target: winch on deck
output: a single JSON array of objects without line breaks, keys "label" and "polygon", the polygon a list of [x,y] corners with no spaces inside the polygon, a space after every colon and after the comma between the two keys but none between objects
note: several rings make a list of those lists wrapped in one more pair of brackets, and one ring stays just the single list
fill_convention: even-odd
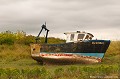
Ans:
[{"label": "winch on deck", "polygon": [[39,33],[37,37],[36,38],[36,44],[39,39],[40,41],[39,35],[40,37],[40,35],[44,28],[46,32],[47,30],[45,40],[45,43],[47,43],[47,40],[48,32],[51,31],[46,28],[46,23],[41,26],[42,28]]}]

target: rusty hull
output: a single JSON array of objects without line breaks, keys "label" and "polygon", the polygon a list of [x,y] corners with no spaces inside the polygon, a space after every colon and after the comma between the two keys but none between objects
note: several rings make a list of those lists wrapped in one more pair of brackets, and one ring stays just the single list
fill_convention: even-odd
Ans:
[{"label": "rusty hull", "polygon": [[44,54],[40,53],[40,51],[41,45],[39,44],[31,44],[31,57],[35,60],[41,64],[59,64],[63,65],[68,64],[88,64],[97,63],[101,62],[101,58],[92,57],[88,56],[84,56],[76,55],[74,54],[69,56],[68,54],[68,56],[64,56],[63,52],[61,57],[59,53],[50,54],[48,53],[49,54]]}]

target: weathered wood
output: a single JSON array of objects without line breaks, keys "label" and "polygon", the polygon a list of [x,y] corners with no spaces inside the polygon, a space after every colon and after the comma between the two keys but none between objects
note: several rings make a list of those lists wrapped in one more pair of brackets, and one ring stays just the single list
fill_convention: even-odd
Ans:
[{"label": "weathered wood", "polygon": [[34,54],[40,54],[40,48],[41,48],[40,44],[33,44],[29,45],[31,46],[31,55]]}]

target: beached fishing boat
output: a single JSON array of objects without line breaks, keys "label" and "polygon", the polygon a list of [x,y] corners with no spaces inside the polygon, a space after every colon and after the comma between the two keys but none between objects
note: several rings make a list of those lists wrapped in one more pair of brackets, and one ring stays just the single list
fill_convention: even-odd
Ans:
[{"label": "beached fishing boat", "polygon": [[[49,30],[46,28],[46,24],[44,24],[43,23],[42,28],[38,35],[36,39],[36,44],[31,44],[31,55],[33,59],[42,64],[78,64],[80,63],[85,64],[96,63],[101,62],[102,58],[103,58],[105,53],[109,46],[110,42],[110,40],[99,40],[95,39],[95,40],[92,39],[94,36],[90,33],[78,31],[74,32],[69,32],[63,33],[67,36],[66,43],[58,44],[47,44],[47,38]],[[44,30],[48,32],[46,34],[45,43],[43,44],[38,44],[37,41],[43,29],[46,29]]]}]

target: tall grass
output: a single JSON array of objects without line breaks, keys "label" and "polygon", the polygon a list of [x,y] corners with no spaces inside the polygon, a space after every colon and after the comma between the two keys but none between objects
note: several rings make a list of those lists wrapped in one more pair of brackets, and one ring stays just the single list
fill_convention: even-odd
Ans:
[{"label": "tall grass", "polygon": [[113,79],[115,78],[117,79],[120,73],[120,61],[119,63],[120,57],[120,41],[112,41],[103,59],[102,63],[93,64],[89,65],[78,64],[78,65],[59,65],[46,65],[42,66],[38,64],[37,63],[37,62],[32,59],[30,53],[30,46],[22,44],[5,45],[0,45],[0,79],[87,79],[91,78],[98,79],[102,78],[102,79],[107,77],[107,76],[112,78],[109,79]]},{"label": "tall grass", "polygon": [[111,64],[116,64],[114,63],[120,64],[120,60],[119,62],[120,58],[120,41],[112,41],[106,53],[105,54],[105,55],[102,61],[104,62],[102,63]]},{"label": "tall grass", "polygon": [[120,41],[112,41],[107,51],[106,56],[111,56],[120,55]]},{"label": "tall grass", "polygon": [[0,59],[10,61],[14,61],[26,58],[30,58],[30,47],[26,45],[15,44],[13,45],[0,45]]}]

